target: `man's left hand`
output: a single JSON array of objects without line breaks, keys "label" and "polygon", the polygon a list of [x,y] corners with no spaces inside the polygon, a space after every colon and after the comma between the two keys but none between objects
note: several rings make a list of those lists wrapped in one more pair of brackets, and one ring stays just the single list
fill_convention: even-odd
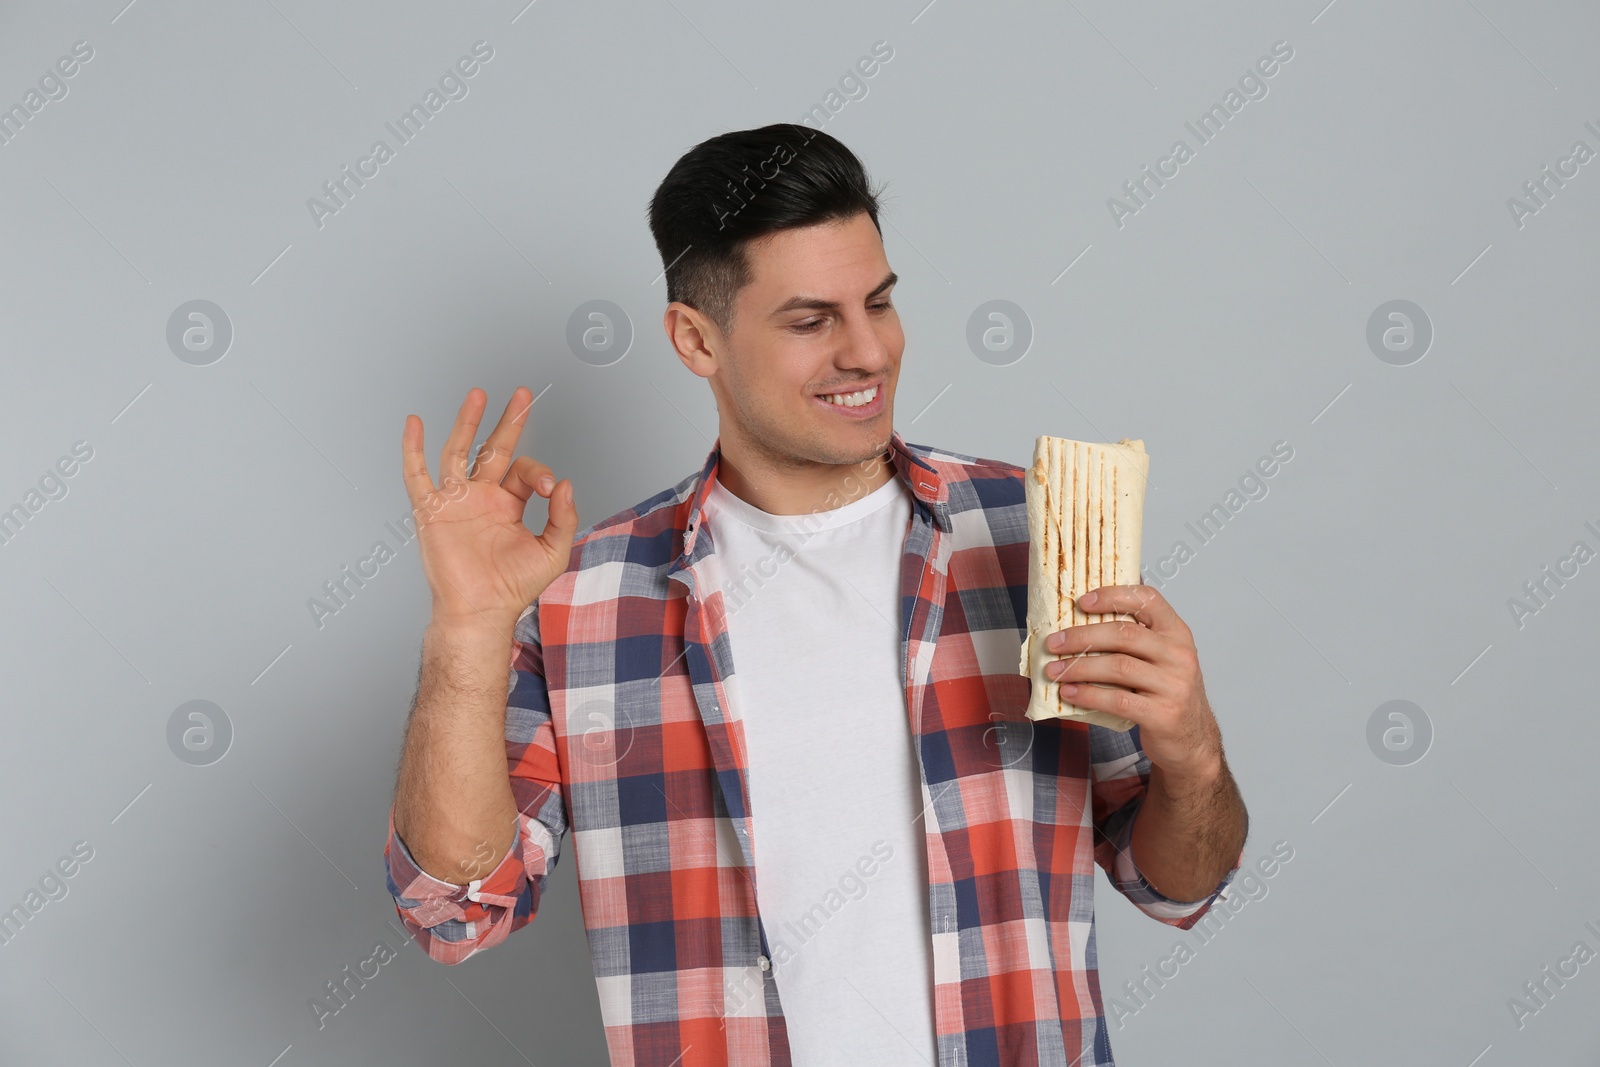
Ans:
[{"label": "man's left hand", "polygon": [[1127,719],[1139,725],[1141,747],[1169,781],[1212,782],[1222,771],[1220,731],[1206,697],[1192,632],[1158,591],[1142,584],[1102,586],[1077,598],[1078,609],[1094,614],[1131,614],[1135,621],[1117,620],[1071,626],[1047,636],[1046,650],[1068,657],[1045,666],[1046,678],[1062,681],[1062,698],[1076,706],[1104,711]]}]

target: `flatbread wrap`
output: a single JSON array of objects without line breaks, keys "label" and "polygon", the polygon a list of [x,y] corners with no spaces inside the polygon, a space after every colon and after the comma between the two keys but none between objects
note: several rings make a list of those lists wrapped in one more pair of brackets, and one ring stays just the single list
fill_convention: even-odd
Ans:
[{"label": "flatbread wrap", "polygon": [[1123,439],[1115,443],[1093,443],[1040,435],[1035,442],[1033,462],[1024,479],[1030,543],[1026,634],[1022,643],[1018,673],[1030,677],[1032,685],[1026,716],[1031,720],[1066,717],[1124,732],[1135,725],[1126,718],[1070,704],[1060,697],[1059,683],[1044,676],[1045,665],[1061,657],[1045,648],[1048,635],[1072,625],[1134,618],[1126,613],[1087,613],[1076,607],[1079,595],[1106,584],[1139,585],[1143,508],[1150,460],[1141,439]]}]

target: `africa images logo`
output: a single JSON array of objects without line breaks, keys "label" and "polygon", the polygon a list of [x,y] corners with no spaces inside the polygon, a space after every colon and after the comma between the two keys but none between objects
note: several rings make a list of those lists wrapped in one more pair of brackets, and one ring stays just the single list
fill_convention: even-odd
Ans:
[{"label": "africa images logo", "polygon": [[494,55],[494,49],[483,39],[472,46],[470,55],[464,55],[438,79],[438,88],[429,87],[420,103],[414,103],[393,122],[386,122],[385,127],[396,140],[395,148],[382,138],[375,141],[366,155],[357,160],[354,171],[345,163],[336,178],[324,182],[322,188],[327,200],[312,196],[305,201],[312,219],[319,231],[325,227],[325,218],[341,211],[364,185],[380,173],[380,168],[395,158],[398,148],[410,143],[423,129],[430,119],[441,112],[447,103],[465,99],[470,91],[469,82]]},{"label": "africa images logo", "polygon": [[1286,40],[1275,41],[1269,55],[1262,56],[1237,80],[1237,88],[1229,88],[1220,102],[1214,104],[1193,122],[1183,124],[1197,143],[1192,147],[1187,139],[1180,138],[1174,142],[1169,153],[1156,161],[1154,172],[1149,164],[1142,165],[1140,176],[1123,182],[1121,187],[1127,199],[1110,196],[1106,202],[1112,221],[1119,230],[1124,228],[1127,218],[1137,214],[1169,180],[1177,177],[1182,167],[1196,157],[1200,147],[1211,143],[1244,108],[1248,102],[1264,99],[1269,93],[1268,80],[1275,76],[1294,56],[1294,49]]}]

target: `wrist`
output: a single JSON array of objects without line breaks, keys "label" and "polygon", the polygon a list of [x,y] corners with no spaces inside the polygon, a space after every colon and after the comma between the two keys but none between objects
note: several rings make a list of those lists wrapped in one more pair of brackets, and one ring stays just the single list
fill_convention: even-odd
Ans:
[{"label": "wrist", "polygon": [[520,614],[503,611],[472,611],[461,613],[443,612],[436,610],[431,613],[427,625],[428,634],[446,638],[459,638],[469,640],[483,640],[489,635],[508,641],[512,639],[513,633]]}]

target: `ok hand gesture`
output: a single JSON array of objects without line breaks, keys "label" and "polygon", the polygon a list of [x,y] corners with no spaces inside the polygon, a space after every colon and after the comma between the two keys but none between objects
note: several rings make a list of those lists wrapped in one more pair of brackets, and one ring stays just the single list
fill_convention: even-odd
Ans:
[{"label": "ok hand gesture", "polygon": [[[508,634],[519,616],[567,566],[578,520],[570,482],[555,480],[549,467],[527,456],[512,457],[532,402],[531,391],[518,386],[499,421],[479,451],[475,469],[468,473],[468,453],[488,401],[484,390],[470,388],[444,446],[441,457],[442,481],[436,488],[428,472],[424,455],[422,420],[414,414],[406,417],[402,443],[404,483],[414,511],[424,573],[431,590],[434,621],[442,623],[489,624]],[[526,504],[535,492],[549,500],[549,517],[541,534],[535,535],[522,523]]]}]

